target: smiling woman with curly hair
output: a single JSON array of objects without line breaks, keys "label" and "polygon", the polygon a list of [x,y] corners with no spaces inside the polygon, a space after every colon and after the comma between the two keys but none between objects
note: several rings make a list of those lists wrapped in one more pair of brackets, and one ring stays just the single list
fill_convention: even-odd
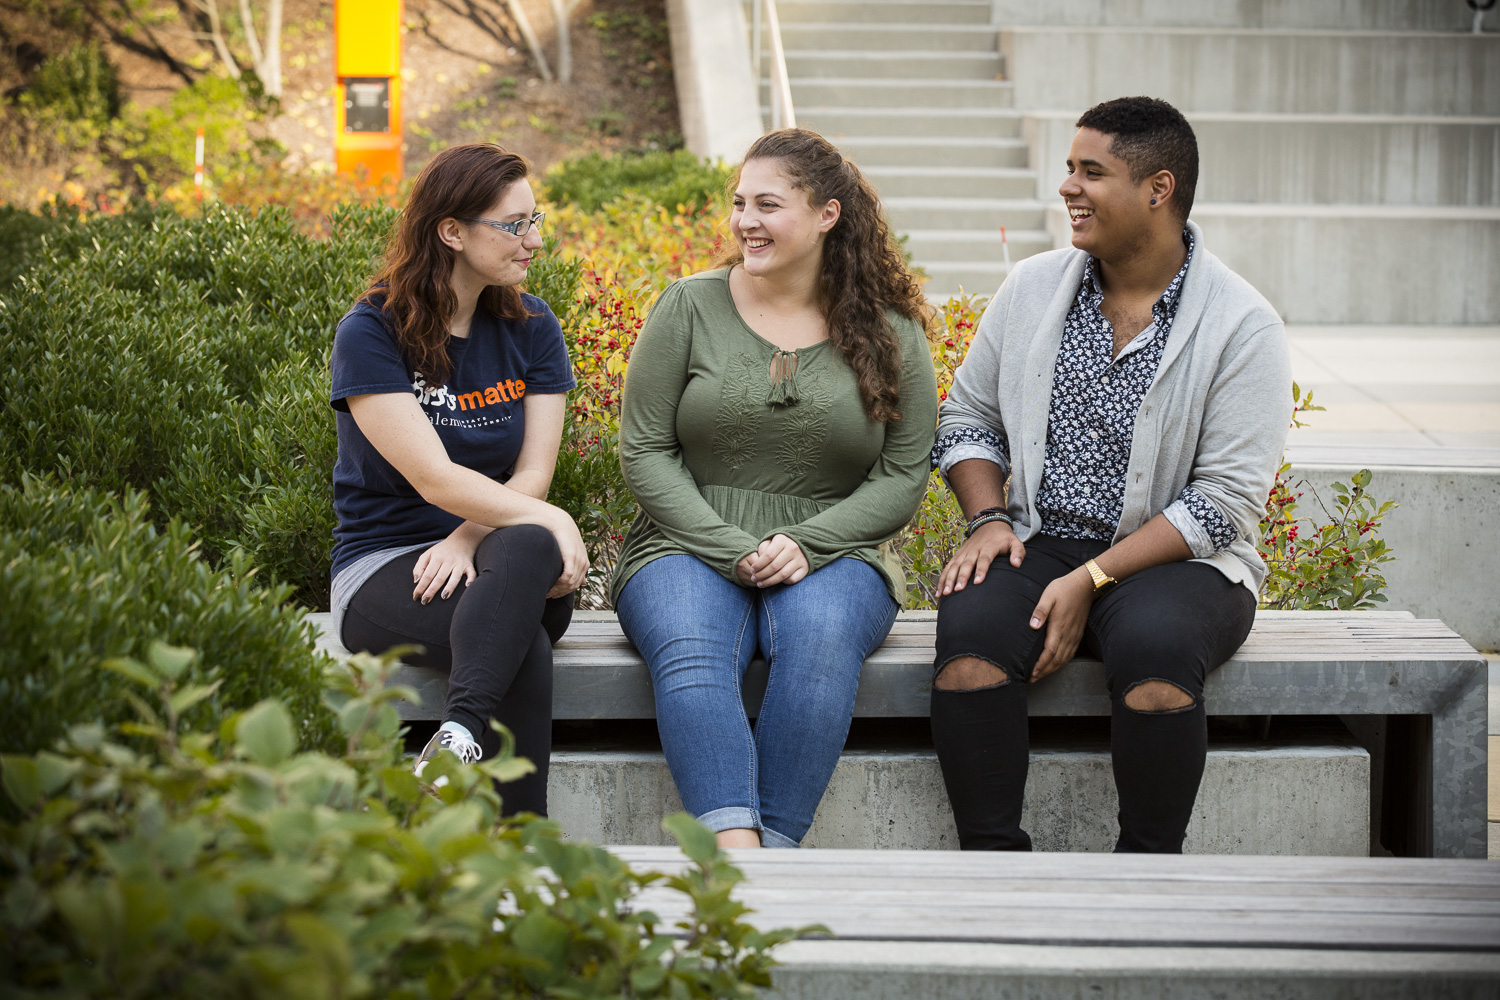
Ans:
[{"label": "smiling woman with curly hair", "polygon": [[[728,846],[797,846],[807,831],[846,738],[862,663],[888,632],[907,588],[890,539],[910,520],[924,493],[938,405],[925,331],[926,305],[882,216],[878,199],[858,169],[817,133],[789,128],[764,136],[751,147],[735,179],[730,227],[735,245],[720,268],[678,280],[654,304],[630,360],[622,410],[620,463],[643,511],[628,534],[613,582],[621,625],[651,667],[662,744],[683,803]],[[741,700],[741,676],[758,649],[770,666],[769,684],[753,728]]]}]

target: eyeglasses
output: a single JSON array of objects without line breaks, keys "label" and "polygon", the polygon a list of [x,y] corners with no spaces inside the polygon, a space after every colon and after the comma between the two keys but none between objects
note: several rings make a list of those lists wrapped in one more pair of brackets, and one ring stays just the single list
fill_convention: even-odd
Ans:
[{"label": "eyeglasses", "polygon": [[465,219],[466,222],[483,225],[519,237],[523,237],[534,227],[540,228],[545,218],[545,213],[537,212],[528,219],[524,219],[511,222],[501,222],[477,218]]}]

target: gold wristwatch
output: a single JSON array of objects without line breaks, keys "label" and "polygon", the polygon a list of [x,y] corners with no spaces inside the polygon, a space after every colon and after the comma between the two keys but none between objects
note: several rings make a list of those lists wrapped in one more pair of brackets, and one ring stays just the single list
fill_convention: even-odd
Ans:
[{"label": "gold wristwatch", "polygon": [[1094,559],[1088,559],[1084,565],[1092,579],[1095,594],[1119,582],[1106,574],[1098,565]]}]

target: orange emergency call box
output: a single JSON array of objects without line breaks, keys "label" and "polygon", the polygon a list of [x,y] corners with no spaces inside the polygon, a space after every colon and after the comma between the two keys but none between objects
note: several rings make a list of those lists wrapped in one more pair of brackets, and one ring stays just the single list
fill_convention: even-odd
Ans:
[{"label": "orange emergency call box", "polygon": [[338,172],[355,174],[362,165],[370,182],[402,178],[401,52],[400,29],[403,17],[403,0],[334,0],[335,62],[337,81],[335,155]]}]

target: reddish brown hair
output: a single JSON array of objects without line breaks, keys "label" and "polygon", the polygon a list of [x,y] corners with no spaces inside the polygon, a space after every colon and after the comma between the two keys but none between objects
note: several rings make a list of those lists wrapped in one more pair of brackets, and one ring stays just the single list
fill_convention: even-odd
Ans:
[{"label": "reddish brown hair", "polygon": [[[449,217],[464,220],[483,216],[511,185],[528,177],[529,167],[523,158],[489,142],[453,146],[439,153],[421,171],[388,242],[381,266],[361,299],[378,305],[392,321],[399,345],[414,368],[434,387],[444,385],[452,372],[448,352],[449,325],[458,304],[450,283],[455,252],[438,237],[438,223]],[[502,319],[524,319],[528,314],[517,287],[488,286],[480,295],[479,306]]]},{"label": "reddish brown hair", "polygon": [[[918,281],[908,270],[902,253],[883,214],[879,198],[858,168],[818,133],[803,129],[784,129],[764,135],[749,148],[744,161],[773,160],[794,186],[807,192],[811,205],[819,208],[831,200],[839,200],[842,213],[823,241],[818,293],[830,338],[855,374],[864,408],[871,421],[901,420],[899,387],[902,361],[900,345],[887,315],[888,309],[925,327],[931,314]],[[736,244],[731,244],[718,263],[731,266],[744,260]],[[731,183],[738,186],[738,169]]]}]

